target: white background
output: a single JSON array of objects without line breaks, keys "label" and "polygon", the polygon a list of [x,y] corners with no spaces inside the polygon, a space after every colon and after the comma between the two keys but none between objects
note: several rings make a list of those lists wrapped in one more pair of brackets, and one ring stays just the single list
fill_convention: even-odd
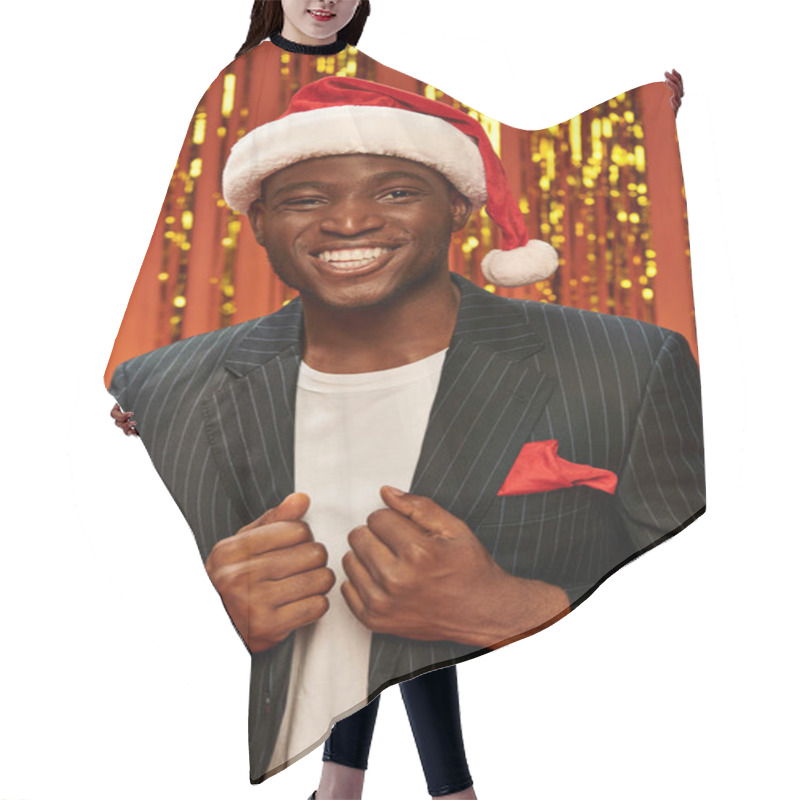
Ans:
[{"label": "white background", "polygon": [[[678,122],[688,201],[707,437],[708,513],[685,532],[614,576],[576,613],[538,636],[459,667],[465,736],[478,794],[484,800],[503,798],[780,798],[797,796],[797,620],[796,347],[791,338],[797,306],[797,118],[789,22],[774,3],[587,3],[379,0],[361,43],[363,51],[513,125],[534,129],[556,124],[625,90],[659,79],[673,65],[684,74],[687,93]],[[3,260],[2,538],[0,542],[0,795],[3,800],[305,799],[317,785],[319,752],[256,788],[248,783],[246,735],[249,660],[205,575],[191,535],[137,441],[123,437],[112,425],[101,376],[150,237],[179,148],[198,98],[242,44],[251,0],[141,0],[135,3],[45,1],[7,6],[2,26]],[[427,797],[398,690],[385,692],[364,798]]]}]

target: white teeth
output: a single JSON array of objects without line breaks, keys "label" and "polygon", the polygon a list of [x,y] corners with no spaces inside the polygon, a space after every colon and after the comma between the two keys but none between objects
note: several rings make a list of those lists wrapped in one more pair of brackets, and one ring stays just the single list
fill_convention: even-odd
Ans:
[{"label": "white teeth", "polygon": [[374,248],[364,248],[324,251],[317,256],[320,260],[350,269],[358,268],[367,264],[384,254],[390,252],[390,248],[376,247]]}]

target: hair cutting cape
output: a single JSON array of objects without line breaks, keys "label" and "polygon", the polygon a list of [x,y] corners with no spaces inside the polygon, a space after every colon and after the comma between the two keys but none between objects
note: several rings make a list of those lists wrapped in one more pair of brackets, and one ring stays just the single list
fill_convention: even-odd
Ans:
[{"label": "hair cutting cape", "polygon": [[[283,115],[293,95],[304,86],[330,76],[356,77],[408,91],[464,111],[480,122],[500,158],[531,238],[550,242],[558,252],[559,268],[551,278],[513,290],[488,284],[479,267],[484,256],[498,246],[499,232],[485,211],[475,209],[466,227],[452,236],[449,264],[462,299],[456,328],[444,362],[412,482],[403,488],[430,499],[462,522],[504,572],[518,579],[543,582],[564,590],[571,611],[620,566],[683,528],[704,511],[702,432],[686,214],[674,116],[665,84],[655,83],[624,93],[546,130],[524,131],[501,124],[413,78],[383,66],[352,47],[326,56],[286,52],[267,40],[226,67],[205,93],[194,114],[105,373],[108,387],[123,409],[132,411],[154,465],[189,523],[204,562],[217,542],[231,536],[295,490],[295,401],[302,350],[302,303],[272,270],[244,215],[234,212],[223,199],[221,175],[233,145],[250,131]],[[321,744],[333,723],[396,682],[488,652],[504,641],[476,643],[469,634],[432,641],[368,630],[357,700],[337,708],[335,698],[300,696],[296,632],[266,651],[252,653],[250,701],[250,779],[257,784]],[[303,728],[304,703],[331,709],[320,726]],[[326,666],[333,677],[348,671],[349,643]],[[508,617],[524,617],[524,609],[513,608]],[[375,509],[383,507],[375,485]]]}]

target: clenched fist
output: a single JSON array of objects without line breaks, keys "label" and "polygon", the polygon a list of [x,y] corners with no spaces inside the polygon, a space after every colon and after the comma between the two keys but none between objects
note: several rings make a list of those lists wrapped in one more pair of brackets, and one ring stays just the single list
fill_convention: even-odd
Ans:
[{"label": "clenched fist", "polygon": [[302,519],[311,503],[309,497],[301,492],[287,496],[276,508],[271,509],[232,536],[217,542],[206,563],[207,572],[233,622],[251,652],[264,651],[284,640],[291,632],[322,617],[330,605],[325,596],[335,584],[334,572],[327,568],[328,553],[323,544],[314,541],[308,525]]},{"label": "clenched fist", "polygon": [[408,494],[384,485],[381,495],[388,508],[374,511],[364,524],[349,533],[350,550],[342,561],[348,579],[341,587],[345,600],[358,619],[370,630],[418,640],[447,640],[484,647],[493,647],[534,632],[554,622],[570,610],[568,597],[560,587],[540,581],[516,578],[500,567],[466,524],[429,498]]}]

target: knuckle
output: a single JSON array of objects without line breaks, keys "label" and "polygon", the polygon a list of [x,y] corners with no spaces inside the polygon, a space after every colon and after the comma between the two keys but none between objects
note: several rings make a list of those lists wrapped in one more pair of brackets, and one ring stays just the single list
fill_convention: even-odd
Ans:
[{"label": "knuckle", "polygon": [[380,525],[382,520],[385,520],[387,516],[392,515],[392,511],[388,509],[379,509],[370,513],[367,518],[367,526],[371,527],[375,524]]},{"label": "knuckle", "polygon": [[410,503],[415,512],[427,517],[432,514],[437,510],[438,506],[431,498],[423,496],[414,496],[410,501]]},{"label": "knuckle", "polygon": [[314,563],[320,566],[326,566],[328,559],[328,552],[326,547],[320,542],[313,542],[308,545],[310,557]]},{"label": "knuckle", "polygon": [[410,542],[404,554],[407,561],[416,566],[420,566],[427,561],[429,554],[426,548],[418,542]]},{"label": "knuckle", "polygon": [[399,573],[393,571],[383,576],[383,586],[387,593],[394,595],[401,593],[404,587],[404,582],[398,574]]},{"label": "knuckle", "polygon": [[321,583],[323,587],[323,591],[326,593],[335,585],[336,579],[335,574],[330,568],[323,568],[321,571]]},{"label": "knuckle", "polygon": [[225,548],[224,543],[227,540],[221,540],[215,544],[210,552],[208,557],[206,560],[206,568],[209,572],[218,568],[220,564],[224,562],[224,552]]},{"label": "knuckle", "polygon": [[312,598],[311,607],[311,613],[314,619],[317,619],[321,617],[328,611],[330,603],[326,597],[322,595],[318,595]]},{"label": "knuckle", "polygon": [[240,592],[243,585],[247,583],[246,577],[241,570],[227,569],[223,569],[216,572],[212,578],[212,583],[223,598],[227,600],[235,598]]},{"label": "knuckle", "polygon": [[360,525],[353,529],[348,535],[348,543],[352,546],[356,546],[363,541],[368,532],[368,528],[364,525]]},{"label": "knuckle", "polygon": [[387,597],[382,594],[371,594],[365,603],[365,607],[372,618],[376,620],[385,616],[389,611],[391,605]]},{"label": "knuckle", "polygon": [[259,529],[265,533],[275,535],[281,534],[286,535],[298,540],[298,543],[313,541],[310,529],[306,523],[300,521],[290,520],[278,520],[264,525]]},{"label": "knuckle", "polygon": [[313,536],[309,525],[303,521],[292,521],[288,524],[292,525],[292,532],[295,533],[307,541],[313,541]]}]

